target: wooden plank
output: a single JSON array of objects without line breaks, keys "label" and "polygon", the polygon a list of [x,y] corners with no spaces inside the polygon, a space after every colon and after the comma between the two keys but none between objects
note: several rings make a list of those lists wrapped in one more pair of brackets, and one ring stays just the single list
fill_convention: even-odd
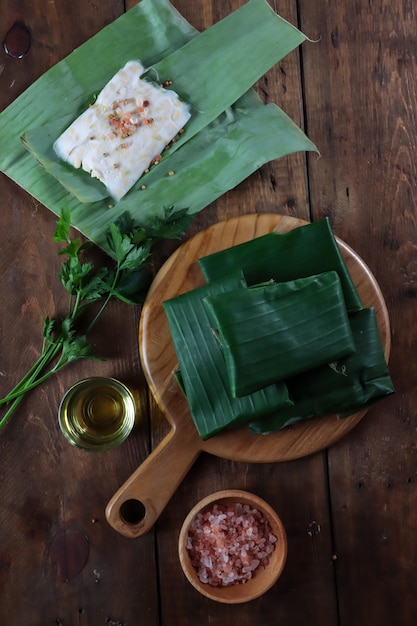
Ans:
[{"label": "wooden plank", "polygon": [[[137,311],[124,305],[113,305],[91,338],[98,355],[108,358],[105,362],[83,362],[69,368],[29,395],[2,433],[0,439],[0,472],[2,488],[0,512],[0,622],[7,624],[63,624],[136,623],[140,614],[150,626],[158,624],[157,579],[147,573],[155,571],[153,534],[134,546],[111,529],[105,521],[104,508],[110,496],[148,453],[149,432],[146,414],[141,414],[135,431],[127,443],[114,451],[95,455],[72,448],[60,434],[57,421],[57,407],[64,390],[77,379],[90,375],[113,375],[132,387],[143,409],[147,402],[140,371],[136,341]],[[1,246],[0,373],[1,396],[8,391],[38,355],[42,342],[42,317],[63,314],[67,307],[67,295],[57,278],[61,261],[54,243],[55,217],[2,175],[0,220]],[[123,2],[104,1],[98,4],[73,1],[69,3],[14,1],[4,0],[1,9],[0,40],[17,20],[26,24],[31,33],[31,49],[22,59],[12,58],[0,50],[0,109],[4,108],[44,71],[123,12]]]},{"label": "wooden plank", "polygon": [[[168,626],[178,623],[182,626],[213,623],[232,626],[238,622],[243,626],[251,624],[276,625],[277,619],[289,626],[298,626],[307,619],[312,623],[335,625],[337,618],[333,579],[332,542],[329,517],[325,455],[321,453],[294,462],[273,464],[253,464],[237,463],[203,454],[188,474],[157,522],[157,539],[161,592],[161,620]],[[177,554],[177,540],[180,527],[189,509],[204,495],[221,488],[242,488],[259,494],[280,512],[288,533],[289,549],[287,564],[281,579],[265,596],[244,606],[244,610],[217,604],[199,595],[191,586],[181,572]],[[274,212],[309,219],[308,195],[304,155],[294,155],[266,166],[198,215],[187,232],[187,237],[220,220],[250,212]],[[297,123],[302,123],[302,108],[298,52],[294,51],[275,68],[257,86],[265,99],[277,102]],[[203,29],[243,4],[243,0],[227,2],[196,0],[192,3],[185,0],[174,0],[174,4],[195,27]],[[167,431],[167,426],[157,407],[151,402],[151,418],[153,422],[153,448],[159,443]],[[272,3],[275,10],[293,24],[297,23],[296,2],[282,0]],[[173,250],[173,245],[162,248],[156,260],[158,268]]]},{"label": "wooden plank", "polygon": [[373,408],[353,433],[329,451],[329,465],[332,512],[337,560],[335,564],[341,626],[369,624],[414,624],[417,619],[416,575],[417,537],[415,531],[417,519],[416,454],[415,438],[417,423],[415,414],[417,365],[415,357],[416,235],[415,197],[416,193],[416,169],[415,160],[417,125],[415,110],[417,65],[414,52],[416,9],[412,3],[393,3],[383,0],[366,3],[340,3],[333,0],[314,2],[300,0],[301,28],[316,42],[302,49],[308,134],[318,145],[322,158],[309,160],[311,200],[313,216],[329,215],[337,233],[360,253],[377,277],[388,305],[392,329],[391,372],[398,394]]}]

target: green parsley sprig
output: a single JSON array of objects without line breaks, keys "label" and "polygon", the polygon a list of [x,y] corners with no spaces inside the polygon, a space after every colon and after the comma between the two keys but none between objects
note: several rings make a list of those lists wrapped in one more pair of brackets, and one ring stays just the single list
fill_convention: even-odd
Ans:
[{"label": "green parsley sprig", "polygon": [[[83,359],[96,359],[88,339],[88,335],[102,316],[110,301],[116,299],[130,305],[142,305],[151,281],[151,257],[153,244],[158,240],[179,238],[193,219],[186,210],[175,210],[170,206],[149,228],[145,229],[135,224],[128,213],[123,214],[116,223],[110,225],[107,235],[107,243],[114,259],[114,263],[96,269],[91,261],[84,259],[86,251],[93,245],[89,242],[83,243],[80,238],[71,239],[70,234],[71,223],[69,210],[63,210],[56,226],[54,242],[66,244],[57,254],[67,257],[60,267],[59,278],[69,296],[68,311],[64,317],[55,319],[45,318],[43,326],[43,343],[39,357],[13,389],[0,400],[0,406],[8,407],[0,420],[0,430],[5,426],[26,393],[41,384],[70,363]],[[84,329],[81,322],[89,311],[93,311],[91,320]]]}]

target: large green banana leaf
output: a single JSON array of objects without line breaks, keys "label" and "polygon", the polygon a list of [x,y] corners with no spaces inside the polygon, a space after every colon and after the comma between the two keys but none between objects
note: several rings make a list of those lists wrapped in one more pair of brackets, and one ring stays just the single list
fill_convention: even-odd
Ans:
[{"label": "large green banana leaf", "polygon": [[[144,0],[48,71],[0,114],[0,169],[56,214],[64,208],[70,209],[73,225],[101,247],[106,248],[104,233],[109,225],[127,210],[144,227],[168,204],[195,213],[236,185],[267,161],[301,150],[315,150],[315,146],[293,122],[275,105],[264,106],[253,93],[243,94],[254,81],[305,39],[304,35],[276,15],[265,0],[252,0],[210,29],[200,34],[182,18],[167,0]],[[92,98],[124,63],[138,57],[147,67],[155,66],[160,74],[166,76],[175,72],[176,62],[192,73],[192,81],[185,72],[176,77],[176,88],[191,104],[196,113],[184,138],[168,156],[165,171],[161,163],[120,202],[113,206],[81,172],[66,167],[65,186],[54,177],[62,165],[53,160],[50,150],[52,135],[60,132],[67,121],[82,112]],[[206,83],[202,73],[199,83],[196,70],[211,59],[212,63],[206,70],[216,81],[222,62],[214,72],[213,47],[221,60],[224,54],[219,42],[224,44],[232,84],[227,87],[227,76],[223,73],[213,94],[213,81],[208,81],[211,93],[205,92]],[[251,52],[242,64],[241,41],[251,42]],[[32,141],[33,158],[19,138],[24,135],[27,143]],[[74,189],[82,196],[84,204],[73,193]],[[166,168],[176,174],[167,179]],[[43,137],[39,130],[43,125],[47,131]]]},{"label": "large green banana leaf", "polygon": [[[105,201],[92,204],[72,203],[71,218],[76,227],[102,248],[106,249],[106,230],[103,226],[103,211],[106,217],[106,225],[127,211],[143,226],[147,225],[169,205],[180,209],[187,208],[190,213],[197,213],[224,193],[235,187],[263,164],[288,154],[288,146],[292,145],[293,151],[313,149],[313,145],[283,111],[273,104],[264,106],[254,91],[249,91],[232,107],[185,144],[141,179],[141,185],[146,183],[145,189],[133,190],[112,207]],[[73,197],[68,193],[67,198]]]},{"label": "large green banana leaf", "polygon": [[[161,83],[172,82],[174,90],[191,106],[192,116],[180,138],[169,149],[168,157],[240,98],[267,71],[286,54],[305,39],[302,33],[273,12],[265,0],[252,0],[149,68],[141,77]],[[92,202],[103,199],[108,195],[104,186],[97,181],[92,182],[90,192],[86,197],[85,190],[89,177],[82,175],[82,194],[79,190],[77,182],[80,177],[68,175],[70,170],[53,152],[53,142],[74,118],[74,114],[71,119],[65,118],[34,129],[28,129],[24,135],[24,143],[42,165],[46,164],[50,172],[80,200]],[[242,59],[241,50],[252,50],[251,54]],[[138,185],[147,185],[146,179],[142,179]]]}]

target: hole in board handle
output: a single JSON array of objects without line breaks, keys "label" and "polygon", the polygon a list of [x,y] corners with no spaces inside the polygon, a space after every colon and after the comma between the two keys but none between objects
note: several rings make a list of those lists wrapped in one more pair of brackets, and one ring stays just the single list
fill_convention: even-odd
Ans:
[{"label": "hole in board handle", "polygon": [[128,524],[132,525],[136,525],[140,523],[144,518],[146,513],[146,509],[142,502],[138,500],[134,499],[127,499],[120,507],[120,515],[123,521]]}]

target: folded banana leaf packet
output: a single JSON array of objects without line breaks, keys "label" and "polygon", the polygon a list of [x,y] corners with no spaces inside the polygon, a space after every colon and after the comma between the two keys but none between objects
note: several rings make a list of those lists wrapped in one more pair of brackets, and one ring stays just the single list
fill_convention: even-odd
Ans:
[{"label": "folded banana leaf packet", "polygon": [[198,259],[206,281],[204,285],[163,303],[178,361],[178,367],[173,374],[190,407],[190,411],[200,436],[206,439],[228,428],[246,424],[252,433],[264,435],[310,419],[332,414],[337,419],[346,417],[395,392],[384,353],[374,308],[363,306],[331,228],[329,220],[325,218],[281,235],[275,232]]},{"label": "folded banana leaf packet", "polygon": [[[292,403],[289,397],[285,383],[272,384],[254,393],[241,398],[233,398],[229,388],[225,362],[220,344],[214,335],[203,304],[204,297],[225,291],[235,291],[246,284],[240,271],[222,279],[203,286],[166,301],[162,304],[167,317],[181,375],[180,388],[185,394],[194,423],[201,438],[206,439],[227,427],[245,424],[258,417],[275,411]],[[179,381],[177,372],[175,378]]]},{"label": "folded banana leaf packet", "polygon": [[204,298],[204,304],[212,325],[218,335],[226,363],[226,368],[233,397],[240,397],[271,384],[353,353],[355,348],[339,277],[335,271],[286,282],[274,283],[214,295]]}]

